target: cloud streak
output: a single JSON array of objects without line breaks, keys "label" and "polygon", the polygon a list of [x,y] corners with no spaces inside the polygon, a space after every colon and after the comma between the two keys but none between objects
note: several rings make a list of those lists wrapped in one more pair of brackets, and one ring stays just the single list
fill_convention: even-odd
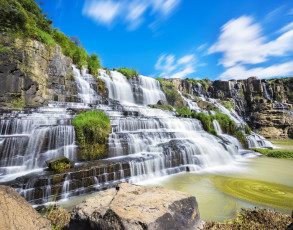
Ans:
[{"label": "cloud streak", "polygon": [[145,17],[152,16],[156,24],[158,20],[164,20],[170,16],[171,14],[177,7],[182,0],[119,0],[86,0],[82,11],[83,15],[88,17],[92,19],[98,23],[98,24],[103,25],[110,27],[116,22],[121,22],[127,25],[128,30],[134,30],[138,28],[145,21]]},{"label": "cloud streak", "polygon": [[194,55],[193,54],[184,56],[177,60],[176,59],[174,55],[168,55],[164,54],[159,57],[159,58],[155,66],[155,69],[161,72],[159,76],[165,78],[183,78],[195,72],[195,68],[196,60]]},{"label": "cloud streak", "polygon": [[246,78],[253,75],[254,76],[266,77],[279,76],[290,74],[292,74],[292,69],[288,64],[293,63],[288,60],[282,64],[277,64],[270,66],[247,69],[246,65],[254,65],[263,63],[264,64],[269,61],[274,57],[278,57],[282,61],[282,57],[287,57],[293,54],[293,23],[290,23],[278,31],[282,34],[269,42],[268,38],[262,35],[262,29],[260,24],[254,22],[254,18],[247,16],[242,16],[242,17],[228,21],[221,29],[221,33],[216,43],[209,48],[208,54],[219,53],[223,54],[218,63],[227,69],[219,77],[220,79],[237,78],[240,76]]}]

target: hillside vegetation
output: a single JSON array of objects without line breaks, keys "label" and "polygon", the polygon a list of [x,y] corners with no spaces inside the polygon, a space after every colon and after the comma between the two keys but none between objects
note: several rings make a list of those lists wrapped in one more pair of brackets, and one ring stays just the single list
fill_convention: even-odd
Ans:
[{"label": "hillside vegetation", "polygon": [[97,75],[98,69],[101,67],[99,57],[94,53],[90,55],[86,52],[84,47],[80,45],[80,40],[76,37],[71,37],[71,38],[52,26],[52,20],[47,18],[49,16],[43,12],[39,5],[33,0],[0,0],[0,32],[8,34],[12,37],[17,38],[37,40],[49,46],[56,44],[61,45],[63,54],[71,58],[76,65],[80,68],[84,66],[88,66],[90,74]]}]

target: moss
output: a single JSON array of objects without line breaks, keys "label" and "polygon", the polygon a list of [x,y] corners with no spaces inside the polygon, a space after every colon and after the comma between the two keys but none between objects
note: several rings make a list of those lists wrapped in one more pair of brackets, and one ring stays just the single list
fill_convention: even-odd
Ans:
[{"label": "moss", "polygon": [[190,116],[191,115],[191,111],[186,107],[182,107],[184,108],[178,109],[175,111],[181,116]]},{"label": "moss", "polygon": [[232,107],[232,104],[230,102],[222,101],[221,100],[221,104],[230,111],[232,111],[232,109],[235,109],[233,105]]},{"label": "moss", "polygon": [[210,79],[192,79],[186,78],[187,81],[191,82],[197,84],[195,83],[200,83],[204,88],[207,92],[208,88],[208,86],[207,81]]},{"label": "moss", "polygon": [[293,151],[284,151],[276,150],[264,149],[252,148],[252,150],[253,150],[269,157],[278,158],[293,158]]},{"label": "moss", "polygon": [[245,135],[240,131],[234,131],[233,135],[238,139],[244,148],[248,148],[248,143]]},{"label": "moss", "polygon": [[245,133],[249,135],[253,134],[252,133],[251,128],[247,125],[245,125]]},{"label": "moss", "polygon": [[170,82],[164,81],[160,78],[157,78],[157,79],[160,83],[162,91],[165,93],[168,103],[177,109],[183,108],[184,107],[186,103],[185,102],[181,96],[178,92],[174,84]]},{"label": "moss", "polygon": [[21,110],[22,108],[26,106],[26,104],[24,98],[22,94],[13,94],[11,95],[12,99],[12,106],[11,108],[15,110]]},{"label": "moss", "polygon": [[129,79],[135,76],[136,77],[139,75],[137,71],[136,70],[132,68],[131,69],[124,67],[122,67],[117,70],[117,71],[124,75],[127,79]]},{"label": "moss", "polygon": [[165,106],[161,105],[148,105],[152,108],[161,109],[162,110],[173,111],[174,110],[172,106],[170,105]]},{"label": "moss", "polygon": [[75,117],[72,123],[74,125],[76,134],[77,142],[79,146],[82,156],[84,160],[91,160],[100,159],[106,157],[105,151],[107,140],[107,138],[111,131],[111,126],[109,117],[100,111],[89,111],[78,115]]},{"label": "moss", "polygon": [[61,230],[69,224],[70,220],[70,212],[69,214],[66,210],[59,206],[58,206],[51,208],[49,212],[45,215],[49,221],[50,221],[52,225],[52,229],[55,230]]}]

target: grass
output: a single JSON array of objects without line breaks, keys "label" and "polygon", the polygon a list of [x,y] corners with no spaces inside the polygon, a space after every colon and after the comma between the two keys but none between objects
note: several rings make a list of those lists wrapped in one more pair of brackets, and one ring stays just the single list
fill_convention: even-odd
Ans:
[{"label": "grass", "polygon": [[161,109],[162,110],[173,111],[173,107],[170,105],[165,106],[163,105],[148,105],[152,108]]},{"label": "grass", "polygon": [[127,79],[129,79],[133,77],[137,77],[139,75],[137,71],[135,69],[131,68],[131,69],[124,67],[119,67],[121,68],[117,69],[117,71],[124,75]]},{"label": "grass", "polygon": [[178,109],[175,111],[181,116],[191,116],[191,111],[186,107],[182,107],[184,108]]},{"label": "grass", "polygon": [[52,228],[54,230],[61,230],[69,224],[70,220],[70,212],[69,214],[66,210],[59,206],[54,206],[56,207],[51,208],[46,215],[45,215],[50,222],[51,222]]},{"label": "grass", "polygon": [[188,81],[194,83],[200,83],[205,89],[206,91],[208,89],[208,85],[206,81],[207,80],[209,79],[198,79],[200,80],[186,78],[187,80]]},{"label": "grass", "polygon": [[232,111],[232,109],[235,109],[234,106],[231,106],[233,105],[229,102],[225,101],[221,101],[221,104],[230,111]]},{"label": "grass", "polygon": [[213,124],[213,120],[217,120],[221,127],[224,133],[230,134],[236,137],[241,143],[244,148],[247,148],[248,146],[247,140],[244,133],[238,128],[233,120],[231,120],[229,116],[225,114],[219,113],[218,113],[214,115],[208,115],[204,113],[200,113],[192,112],[191,115],[192,117],[201,121],[203,126],[204,130],[216,136],[218,136],[217,132],[214,129]]},{"label": "grass", "polygon": [[76,133],[77,142],[80,148],[82,156],[84,160],[93,160],[100,159],[106,157],[105,150],[106,145],[107,141],[107,138],[111,131],[111,126],[109,117],[100,111],[89,111],[84,113],[77,115],[74,119],[72,123],[74,126]]},{"label": "grass", "polygon": [[252,150],[253,150],[269,157],[280,158],[293,158],[293,151],[279,150],[262,149],[256,148],[252,148]]}]

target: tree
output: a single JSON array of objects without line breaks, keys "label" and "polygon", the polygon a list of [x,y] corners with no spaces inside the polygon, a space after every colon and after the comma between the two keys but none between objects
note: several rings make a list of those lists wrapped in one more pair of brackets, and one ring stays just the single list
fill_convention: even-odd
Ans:
[{"label": "tree", "polygon": [[81,42],[77,36],[72,36],[71,35],[70,40],[76,44],[78,47],[81,43]]}]

